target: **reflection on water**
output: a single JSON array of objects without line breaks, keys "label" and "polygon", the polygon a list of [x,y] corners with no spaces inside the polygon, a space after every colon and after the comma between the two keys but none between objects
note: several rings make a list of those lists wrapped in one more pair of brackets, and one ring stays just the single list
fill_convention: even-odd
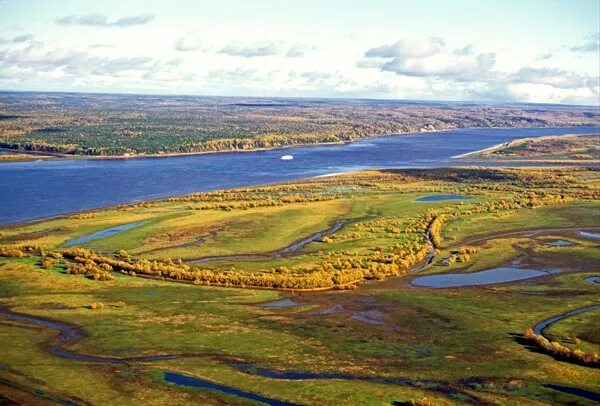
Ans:
[{"label": "reflection on water", "polygon": [[555,272],[551,270],[543,270],[523,269],[507,267],[501,267],[484,271],[469,273],[443,274],[422,276],[416,278],[411,281],[411,285],[420,287],[441,288],[484,285],[502,283],[533,278],[547,275]]},{"label": "reflection on water", "polygon": [[579,234],[580,236],[595,239],[600,239],[600,233],[588,232],[584,231],[580,231]]},{"label": "reflection on water", "polygon": [[472,198],[469,196],[458,195],[450,194],[440,194],[438,195],[431,195],[422,197],[418,199],[415,200],[418,202],[429,202],[450,201],[457,201],[468,200]]},{"label": "reflection on water", "polygon": [[565,240],[559,240],[561,239],[549,242],[546,242],[546,245],[558,247],[566,246],[570,246],[575,245],[573,242]]},{"label": "reflection on water", "polygon": [[112,236],[118,233],[133,229],[141,226],[147,223],[147,221],[139,221],[141,222],[130,223],[113,227],[95,232],[95,233],[90,234],[66,241],[63,246],[67,247],[84,244],[84,243],[95,240]]},{"label": "reflection on water", "polygon": [[259,304],[258,306],[266,308],[277,308],[292,307],[297,306],[300,304],[291,299],[283,299],[281,300]]},{"label": "reflection on water", "polygon": [[167,382],[183,386],[214,390],[220,392],[255,401],[272,406],[293,406],[294,404],[265,397],[254,393],[215,383],[210,381],[173,372],[164,372],[164,380]]}]

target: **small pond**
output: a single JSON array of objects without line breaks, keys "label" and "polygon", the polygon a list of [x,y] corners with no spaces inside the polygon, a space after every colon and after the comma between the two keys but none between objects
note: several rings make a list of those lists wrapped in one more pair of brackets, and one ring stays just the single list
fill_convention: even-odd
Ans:
[{"label": "small pond", "polygon": [[411,281],[411,285],[419,287],[442,288],[483,285],[503,283],[533,278],[547,275],[555,272],[551,270],[543,270],[523,269],[507,267],[501,267],[483,271],[470,273],[457,273],[430,275],[418,277]]},{"label": "small pond", "polygon": [[258,305],[259,307],[268,308],[281,308],[298,306],[300,304],[291,299],[283,299],[281,300],[271,302],[263,303],[262,303]]},{"label": "small pond", "polygon": [[559,239],[559,240],[550,241],[544,243],[549,246],[560,247],[565,246],[569,246],[576,245],[572,242],[567,240],[563,240]]}]

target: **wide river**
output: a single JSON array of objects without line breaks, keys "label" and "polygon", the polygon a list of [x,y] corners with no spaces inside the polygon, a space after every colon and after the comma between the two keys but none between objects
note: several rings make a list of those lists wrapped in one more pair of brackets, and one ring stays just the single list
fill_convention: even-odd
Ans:
[{"label": "wide river", "polygon": [[[370,168],[403,168],[465,165],[459,160],[449,160],[453,156],[486,148],[518,138],[549,135],[599,133],[600,128],[576,127],[577,128],[509,129],[465,129],[431,133],[376,137],[348,144],[290,148],[266,151],[206,154],[174,157],[117,159],[75,159],[6,163],[0,163],[0,224],[29,220],[75,211],[122,203],[186,193],[260,184]],[[295,159],[286,161],[279,158],[290,153]]]}]

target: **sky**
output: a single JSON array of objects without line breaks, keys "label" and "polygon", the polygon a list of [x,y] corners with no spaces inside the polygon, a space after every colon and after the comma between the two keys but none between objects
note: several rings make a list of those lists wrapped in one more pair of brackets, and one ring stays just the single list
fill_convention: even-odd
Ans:
[{"label": "sky", "polygon": [[358,1],[194,0],[0,0],[0,90],[51,91],[240,96],[368,98],[426,100],[560,103],[600,106],[600,0],[372,0]]}]

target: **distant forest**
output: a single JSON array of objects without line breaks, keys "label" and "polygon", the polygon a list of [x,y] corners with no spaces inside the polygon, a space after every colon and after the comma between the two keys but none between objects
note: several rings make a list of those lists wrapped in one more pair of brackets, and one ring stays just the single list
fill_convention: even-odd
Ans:
[{"label": "distant forest", "polygon": [[215,97],[157,96],[57,93],[25,93],[8,92],[0,94],[0,147],[16,150],[72,155],[116,156],[247,150],[305,144],[345,142],[376,135],[393,134],[473,127],[540,127],[563,126],[597,126],[600,121],[600,113],[593,107],[522,104],[497,104],[421,102],[371,100],[232,98]]}]

